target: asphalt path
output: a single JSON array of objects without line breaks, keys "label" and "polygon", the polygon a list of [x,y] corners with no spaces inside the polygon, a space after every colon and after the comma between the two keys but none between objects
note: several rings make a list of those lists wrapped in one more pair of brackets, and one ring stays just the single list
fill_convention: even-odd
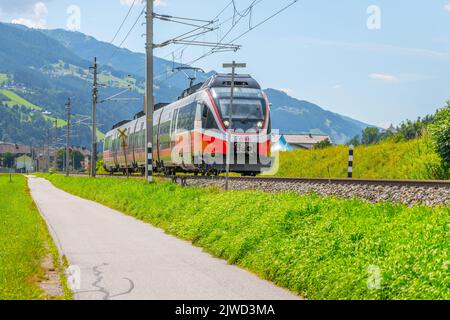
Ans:
[{"label": "asphalt path", "polygon": [[213,257],[190,243],[165,234],[162,230],[100,204],[71,195],[55,187],[48,180],[29,176],[28,181],[32,196],[47,224],[58,248],[68,261],[70,268],[69,282],[74,290],[74,298],[83,300],[112,299],[183,300],[261,300],[300,299],[296,295],[236,266],[229,265],[226,261]]}]

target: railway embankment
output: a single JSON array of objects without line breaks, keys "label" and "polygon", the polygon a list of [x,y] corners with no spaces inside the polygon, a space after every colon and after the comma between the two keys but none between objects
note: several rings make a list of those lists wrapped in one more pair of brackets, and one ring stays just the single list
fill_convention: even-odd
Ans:
[{"label": "railway embankment", "polygon": [[[302,195],[307,195],[313,193],[322,196],[331,196],[346,199],[358,198],[371,203],[377,203],[388,202],[404,204],[410,206],[418,205],[435,206],[450,205],[450,181],[435,181],[363,180],[331,179],[307,179],[285,178],[249,178],[231,177],[229,186],[232,190],[259,190],[274,193],[293,192]],[[223,189],[225,184],[224,178],[190,177],[186,177],[186,184],[189,186],[206,187],[213,186]],[[181,181],[180,177],[177,181]]]}]

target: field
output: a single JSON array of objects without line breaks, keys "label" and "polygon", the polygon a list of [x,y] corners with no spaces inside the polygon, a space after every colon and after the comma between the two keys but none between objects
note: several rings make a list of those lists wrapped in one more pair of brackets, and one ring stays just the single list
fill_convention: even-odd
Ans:
[{"label": "field", "polygon": [[140,180],[128,179],[100,178],[95,180],[83,177],[66,177],[59,175],[46,175],[56,186],[76,195],[99,202],[159,227],[180,238],[188,240],[232,264],[236,264],[310,299],[450,299],[450,236],[450,208],[408,207],[388,203],[382,204],[370,204],[357,200],[344,200],[320,197],[315,195],[299,196],[295,194],[271,194],[253,191],[234,191],[225,193],[216,189],[184,188],[162,181],[149,185]]},{"label": "field", "polygon": [[8,75],[3,73],[0,73],[0,85],[1,85],[7,81],[8,81]]},{"label": "field", "polygon": [[[430,138],[426,137],[420,139],[396,143],[391,140],[385,141],[375,145],[356,147],[354,153],[353,174],[354,178],[379,179],[416,179],[420,180],[442,178],[438,171],[440,159],[431,146]],[[308,150],[299,150],[292,152],[285,152],[280,154],[280,166],[277,176],[284,177],[334,178],[346,178],[348,163],[348,146],[336,146],[324,149]]]},{"label": "field", "polygon": [[[40,107],[35,105],[24,99],[15,93],[9,90],[4,89],[0,89],[0,93],[10,100],[5,102],[8,107],[12,107],[15,105],[20,105],[32,110],[40,112],[45,111]],[[59,120],[57,122],[58,128],[62,128],[67,125],[67,121],[63,119],[52,117],[53,116],[44,115],[44,118],[49,121]],[[105,134],[101,132],[101,131],[97,129],[97,138],[99,142],[105,138]]]},{"label": "field", "polygon": [[12,177],[13,182],[9,184],[9,176],[0,174],[0,296],[0,300],[19,299],[23,300],[34,299],[46,299],[51,298],[37,286],[37,282],[44,277],[44,271],[40,263],[45,255],[52,254],[56,262],[58,253],[48,233],[47,228],[28,193],[26,178],[16,175]]},{"label": "field", "polygon": [[[34,110],[40,112],[45,111],[40,107],[35,105],[24,99],[15,93],[9,90],[4,89],[0,89],[0,93],[9,99],[9,101],[4,102],[8,107],[12,107],[15,105],[19,105],[29,109]],[[53,121],[56,119],[58,120],[57,124],[59,128],[65,127],[67,124],[66,120],[64,120],[59,118],[55,118],[47,115],[43,115],[46,120]]]}]

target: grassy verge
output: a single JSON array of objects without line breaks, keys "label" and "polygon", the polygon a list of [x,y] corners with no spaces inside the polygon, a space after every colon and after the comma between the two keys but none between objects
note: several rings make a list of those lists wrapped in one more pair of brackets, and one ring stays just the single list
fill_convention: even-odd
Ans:
[{"label": "grassy verge", "polygon": [[0,174],[0,300],[11,299],[27,300],[31,299],[70,298],[71,294],[64,282],[65,295],[60,297],[50,297],[36,284],[45,277],[45,270],[40,266],[45,256],[51,254],[54,262],[58,263],[58,253],[47,230],[46,224],[41,217],[29,193],[25,177],[18,175],[13,176],[12,183],[9,182],[9,176]]},{"label": "grassy verge", "polygon": [[449,249],[450,245],[450,208],[407,207],[391,204],[370,204],[357,200],[343,200],[319,197],[314,195],[300,196],[293,194],[271,194],[253,191],[236,191],[225,193],[215,189],[183,188],[164,181],[149,186],[141,180],[105,178],[95,180],[83,177],[66,177],[59,175],[46,175],[54,185],[69,192],[104,204],[162,228],[169,233],[188,240],[214,254],[311,299],[450,299]]},{"label": "grassy verge", "polygon": [[[429,137],[403,142],[396,142],[388,140],[375,145],[365,146],[359,146],[355,149],[353,173],[355,178],[378,179],[434,179],[439,178],[439,170],[440,158],[433,149]],[[280,166],[277,176],[284,177],[336,178],[346,178],[348,163],[348,146],[336,146],[330,148],[314,150],[299,150],[292,152],[280,153]]]}]

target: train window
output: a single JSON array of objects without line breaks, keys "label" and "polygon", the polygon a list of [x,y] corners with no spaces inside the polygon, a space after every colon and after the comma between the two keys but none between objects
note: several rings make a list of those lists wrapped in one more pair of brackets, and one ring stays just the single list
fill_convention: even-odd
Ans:
[{"label": "train window", "polygon": [[171,121],[167,121],[165,122],[160,124],[159,137],[160,135],[160,147],[161,149],[165,149],[170,148],[170,133]]},{"label": "train window", "polygon": [[195,102],[194,102],[190,104],[179,109],[178,116],[177,127],[177,131],[181,131],[185,130],[190,131],[194,129],[194,125],[196,110],[197,103]]},{"label": "train window", "polygon": [[111,138],[107,137],[106,137],[104,145],[104,149],[106,152],[109,148],[109,139]]},{"label": "train window", "polygon": [[202,116],[202,125],[203,129],[208,129],[212,130],[214,129],[218,130],[218,126],[213,114],[209,108],[205,105],[203,105]]}]

